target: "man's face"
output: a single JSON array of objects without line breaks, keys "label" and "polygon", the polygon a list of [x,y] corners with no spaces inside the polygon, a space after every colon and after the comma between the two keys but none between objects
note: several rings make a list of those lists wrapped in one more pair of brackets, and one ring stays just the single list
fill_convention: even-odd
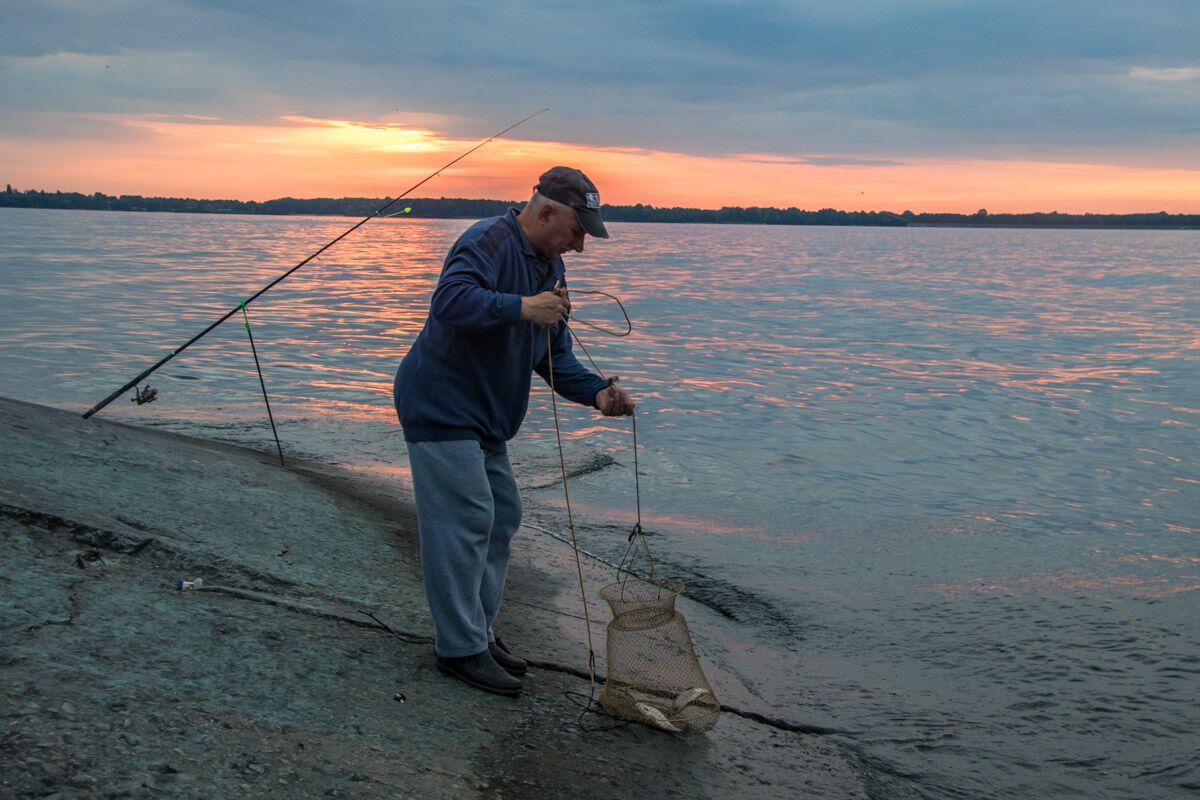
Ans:
[{"label": "man's face", "polygon": [[567,208],[547,207],[551,213],[545,223],[541,251],[549,259],[559,258],[568,251],[584,252],[585,231],[578,219],[577,214],[571,209]]}]

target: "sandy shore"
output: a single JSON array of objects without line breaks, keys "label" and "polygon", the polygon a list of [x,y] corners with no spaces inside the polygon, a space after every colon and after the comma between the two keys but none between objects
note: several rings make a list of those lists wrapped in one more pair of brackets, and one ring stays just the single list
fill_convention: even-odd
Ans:
[{"label": "sandy shore", "polygon": [[[586,639],[571,552],[549,537],[523,530],[514,556],[503,628],[513,649],[535,660],[523,696],[515,700],[483,694],[441,676],[433,666],[430,623],[423,599],[412,509],[400,490],[314,464],[290,463],[286,470],[265,454],[0,398],[0,791],[3,797],[313,797],[412,798],[866,797],[872,779],[842,737],[786,728],[755,716],[766,709],[736,677],[704,664],[722,700],[745,714],[727,713],[707,736],[684,738],[634,725],[603,731],[586,729],[611,723],[591,714],[580,721],[578,701],[589,693]],[[605,608],[595,604],[593,636],[602,673]],[[702,655],[708,626],[700,611],[685,609]],[[589,564],[586,580],[590,596],[610,578],[603,565]],[[176,581],[200,578],[202,590],[178,591]]]}]

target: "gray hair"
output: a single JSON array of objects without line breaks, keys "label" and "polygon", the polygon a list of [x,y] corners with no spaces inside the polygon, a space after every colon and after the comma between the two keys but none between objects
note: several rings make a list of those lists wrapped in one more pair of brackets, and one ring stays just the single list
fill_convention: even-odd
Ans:
[{"label": "gray hair", "polygon": [[575,213],[571,207],[565,204],[547,197],[543,195],[535,189],[527,207],[530,211],[535,213],[543,206],[549,205],[560,212],[565,211]]}]

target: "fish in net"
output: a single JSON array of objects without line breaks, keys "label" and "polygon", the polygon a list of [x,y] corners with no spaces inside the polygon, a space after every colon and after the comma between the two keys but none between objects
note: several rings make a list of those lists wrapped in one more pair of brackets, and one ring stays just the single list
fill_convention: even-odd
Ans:
[{"label": "fish in net", "polygon": [[611,607],[613,618],[607,628],[607,677],[599,702],[609,712],[622,718],[674,733],[704,733],[716,725],[721,707],[699,663],[685,619],[675,608],[675,600],[684,588],[679,580],[629,578],[601,588],[600,595]]}]

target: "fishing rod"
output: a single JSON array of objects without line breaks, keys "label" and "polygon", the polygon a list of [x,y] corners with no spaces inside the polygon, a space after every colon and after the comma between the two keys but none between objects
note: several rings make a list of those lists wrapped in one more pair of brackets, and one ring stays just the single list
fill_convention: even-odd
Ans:
[{"label": "fishing rod", "polygon": [[[418,182],[358,222],[233,308],[181,346],[171,351],[167,355],[81,415],[86,420],[127,391],[136,387],[151,374],[241,310],[247,305],[300,269],[373,218],[378,217],[400,200],[447,169],[489,143],[550,109],[544,108],[526,117],[482,141]],[[147,386],[145,391],[139,390],[134,400],[140,405],[152,401],[157,392]]]}]

